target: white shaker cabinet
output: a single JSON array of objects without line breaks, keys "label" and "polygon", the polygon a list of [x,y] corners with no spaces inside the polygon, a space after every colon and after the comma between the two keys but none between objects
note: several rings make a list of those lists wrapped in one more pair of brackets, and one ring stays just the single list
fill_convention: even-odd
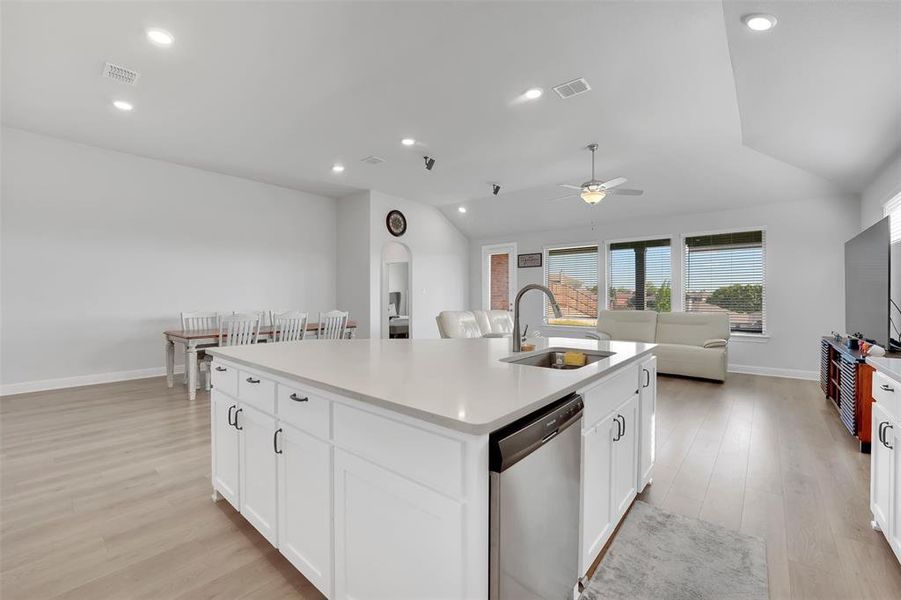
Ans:
[{"label": "white shaker cabinet", "polygon": [[875,401],[872,408],[871,478],[870,501],[874,529],[881,530],[892,548],[896,556],[901,562],[901,456],[898,445],[901,440],[901,384],[878,370],[873,376],[873,393]]},{"label": "white shaker cabinet", "polygon": [[216,491],[238,510],[240,508],[239,499],[239,450],[238,431],[233,424],[234,415],[237,409],[238,401],[216,390],[211,392],[211,420],[212,474],[213,486]]},{"label": "white shaker cabinet", "polygon": [[614,416],[614,422],[618,424],[612,446],[612,475],[610,485],[612,496],[613,521],[618,522],[630,506],[637,493],[637,472],[638,434],[640,430],[638,423],[639,412],[638,407],[639,398],[638,394],[634,394],[631,398],[616,409]]},{"label": "white shaker cabinet", "polygon": [[240,448],[240,513],[271,543],[275,545],[277,532],[276,525],[276,499],[277,489],[276,484],[277,456],[274,450],[275,418],[244,403],[239,403],[235,418],[239,432]]},{"label": "white shaker cabinet", "polygon": [[639,406],[640,416],[638,486],[637,490],[639,494],[651,480],[656,456],[656,406],[657,364],[656,357],[653,356],[639,364]]},{"label": "white shaker cabinet", "polygon": [[331,542],[332,538],[331,515],[331,448],[330,444],[280,421],[276,437],[276,450],[278,457],[278,546],[283,555],[326,596],[331,596]]},{"label": "white shaker cabinet", "polygon": [[608,539],[614,525],[612,517],[610,486],[612,469],[613,441],[616,426],[611,415],[597,423],[582,433],[582,516],[581,573],[585,573]]}]

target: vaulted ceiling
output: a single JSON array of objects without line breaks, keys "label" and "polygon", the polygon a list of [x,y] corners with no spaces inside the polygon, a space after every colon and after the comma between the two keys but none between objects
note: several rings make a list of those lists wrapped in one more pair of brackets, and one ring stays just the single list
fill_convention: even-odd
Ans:
[{"label": "vaulted ceiling", "polygon": [[[300,2],[122,2],[2,3],[2,115],[4,124],[103,147],[334,196],[366,187],[440,206],[467,234],[478,237],[516,231],[572,226],[590,219],[623,219],[857,193],[901,144],[901,2],[749,2],[731,2]],[[599,142],[598,174],[602,179],[623,176],[647,193],[640,197],[611,197],[592,209],[575,199],[553,200],[567,193],[557,184],[582,182],[590,173],[585,144]],[[134,89],[100,77],[106,60],[140,72]],[[740,21],[748,11],[776,14],[778,25],[767,33],[751,33]],[[593,87],[589,93],[561,101],[550,87],[581,76]],[[151,25],[166,28],[177,38],[171,49],[149,45],[143,31]],[[520,93],[534,85],[547,91],[537,102],[519,102]],[[120,113],[109,105],[117,97],[135,104],[132,113]],[[425,153],[438,160],[432,172],[422,168]],[[386,160],[377,166],[359,162],[370,154]],[[491,197],[489,181],[502,184],[501,195]],[[406,135],[419,140],[413,148],[399,144]],[[347,167],[339,176],[329,170],[336,161]],[[461,202],[471,209],[464,217],[455,212]]]}]

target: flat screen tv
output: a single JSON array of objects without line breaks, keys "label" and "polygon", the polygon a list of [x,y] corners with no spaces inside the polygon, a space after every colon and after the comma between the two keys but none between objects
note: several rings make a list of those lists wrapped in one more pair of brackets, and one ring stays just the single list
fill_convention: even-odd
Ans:
[{"label": "flat screen tv", "polygon": [[890,330],[889,318],[890,278],[890,235],[889,218],[886,217],[845,243],[845,289],[846,333],[850,334],[861,333],[865,339],[872,340],[884,348],[889,348]]}]

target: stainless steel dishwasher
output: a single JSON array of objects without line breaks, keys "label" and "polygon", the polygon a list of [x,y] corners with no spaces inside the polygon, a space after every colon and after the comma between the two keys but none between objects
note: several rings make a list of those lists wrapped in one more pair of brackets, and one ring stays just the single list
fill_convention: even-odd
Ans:
[{"label": "stainless steel dishwasher", "polygon": [[489,599],[494,600],[571,600],[579,576],[578,567],[580,480],[580,435],[583,401],[580,395],[572,394],[490,435],[490,522]]}]

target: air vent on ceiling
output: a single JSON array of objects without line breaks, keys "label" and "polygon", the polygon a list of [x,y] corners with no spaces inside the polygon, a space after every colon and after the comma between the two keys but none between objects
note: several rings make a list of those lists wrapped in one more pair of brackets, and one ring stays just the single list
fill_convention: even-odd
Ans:
[{"label": "air vent on ceiling", "polygon": [[104,77],[132,86],[136,84],[139,74],[133,70],[107,62],[104,67],[103,74]]},{"label": "air vent on ceiling", "polygon": [[587,81],[583,78],[579,78],[553,87],[553,90],[557,93],[560,98],[565,99],[588,92],[591,88]]},{"label": "air vent on ceiling", "polygon": [[385,162],[385,160],[379,157],[373,155],[369,155],[361,159],[361,162],[372,165],[376,165],[381,164]]}]

